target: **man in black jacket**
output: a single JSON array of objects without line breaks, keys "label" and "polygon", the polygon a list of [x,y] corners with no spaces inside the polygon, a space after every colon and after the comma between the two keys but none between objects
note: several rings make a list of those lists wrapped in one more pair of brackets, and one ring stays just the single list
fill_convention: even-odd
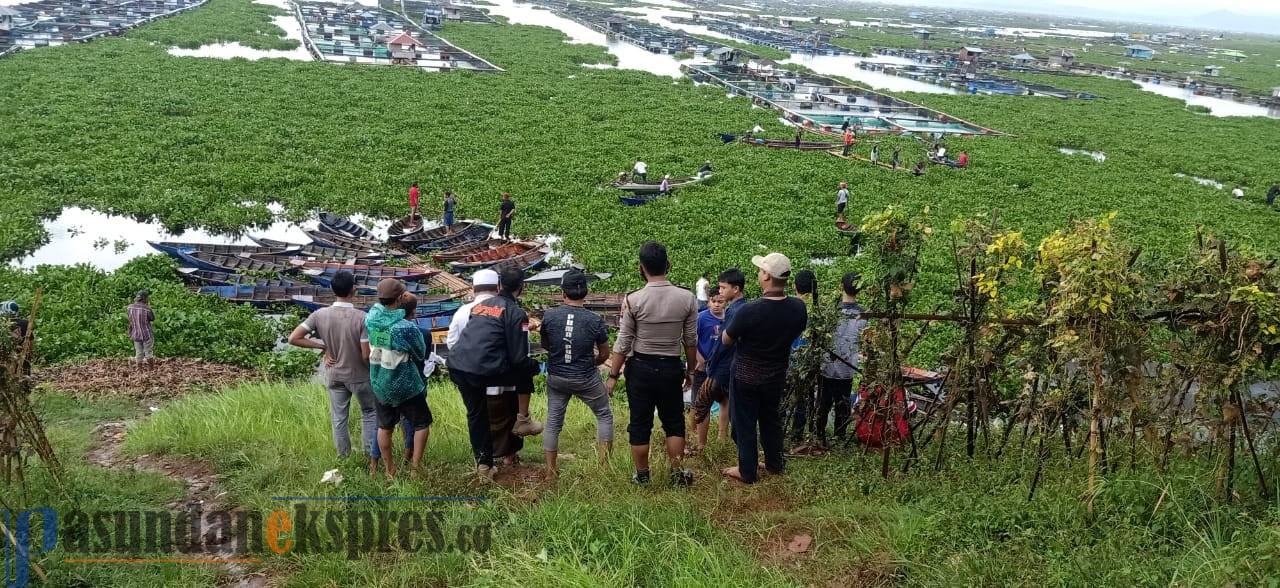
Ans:
[{"label": "man in black jacket", "polygon": [[486,389],[490,387],[515,386],[519,399],[514,434],[523,436],[541,432],[541,424],[529,418],[529,402],[532,391],[532,377],[541,369],[529,355],[529,318],[515,299],[523,292],[524,273],[516,268],[509,268],[501,273],[499,294],[472,306],[468,322],[455,346],[450,349],[448,368],[451,380],[457,385],[466,407],[470,442],[477,465],[477,473],[483,478],[492,479],[494,472],[494,450],[491,436]]}]

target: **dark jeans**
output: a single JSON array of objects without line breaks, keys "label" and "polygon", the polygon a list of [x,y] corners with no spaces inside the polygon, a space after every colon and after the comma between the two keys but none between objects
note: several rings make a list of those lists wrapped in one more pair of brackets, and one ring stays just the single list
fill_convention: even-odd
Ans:
[{"label": "dark jeans", "polygon": [[780,407],[784,386],[781,382],[775,385],[751,385],[734,379],[731,385],[729,406],[732,437],[737,445],[739,473],[745,483],[755,483],[758,474],[757,443],[763,448],[766,471],[780,475],[785,469],[785,459],[783,455],[783,430]]},{"label": "dark jeans", "polygon": [[[804,435],[806,424],[810,424],[808,418],[809,413],[816,404],[814,389],[809,388],[800,391],[796,396],[796,404],[793,408],[792,420],[791,441],[797,443],[801,441]],[[811,426],[816,427],[817,423],[816,420]]]},{"label": "dark jeans", "polygon": [[627,360],[625,371],[627,394],[630,411],[630,419],[628,429],[630,445],[650,445],[653,423],[653,416],[656,411],[666,437],[685,437],[685,423],[683,411],[683,365],[679,358],[674,357],[662,358],[651,356],[636,355]]},{"label": "dark jeans", "polygon": [[505,238],[509,237],[511,228],[512,220],[511,218],[501,218],[498,225],[498,232],[500,236]]},{"label": "dark jeans", "polygon": [[478,465],[492,466],[494,462],[494,451],[490,431],[488,400],[486,393],[487,382],[479,376],[451,369],[448,374],[459,390],[465,406],[469,438],[474,458]]},{"label": "dark jeans", "polygon": [[853,380],[832,379],[822,376],[817,412],[813,425],[819,439],[825,442],[827,438],[826,433],[826,422],[827,416],[834,407],[835,412],[834,423],[834,431],[836,439],[843,439],[846,434],[851,415],[851,408],[850,396],[852,392]]}]

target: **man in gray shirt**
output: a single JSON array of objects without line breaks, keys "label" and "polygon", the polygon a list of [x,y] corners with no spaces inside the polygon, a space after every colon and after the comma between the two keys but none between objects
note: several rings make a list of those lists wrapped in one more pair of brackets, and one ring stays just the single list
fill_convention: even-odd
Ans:
[{"label": "man in gray shirt", "polygon": [[[627,397],[630,408],[629,439],[636,472],[632,481],[642,485],[650,483],[649,448],[655,409],[666,437],[666,447],[672,467],[671,484],[685,486],[692,484],[694,474],[681,466],[685,443],[685,424],[683,414],[683,389],[691,384],[696,364],[697,324],[697,302],[692,292],[672,285],[667,278],[670,265],[665,246],[650,240],[641,246],[639,254],[641,275],[646,279],[646,287],[625,296],[618,336],[608,361],[609,370],[606,388],[612,395],[624,361],[626,365]],[[680,362],[683,349],[685,362]]]},{"label": "man in gray shirt", "polygon": [[322,350],[326,358],[325,385],[329,395],[333,438],[340,460],[352,452],[348,428],[350,401],[354,395],[361,410],[361,440],[363,449],[368,452],[375,441],[377,432],[376,411],[368,364],[370,352],[369,339],[365,325],[366,313],[355,308],[351,302],[351,297],[354,292],[354,277],[350,271],[338,271],[332,280],[331,287],[338,300],[328,307],[315,311],[289,335],[288,342],[299,347]]},{"label": "man in gray shirt", "polygon": [[868,323],[861,315],[865,310],[855,301],[859,291],[860,274],[849,272],[842,277],[841,284],[842,292],[841,317],[835,330],[833,340],[834,348],[829,351],[821,367],[821,391],[817,410],[813,423],[820,443],[825,446],[827,442],[826,429],[826,417],[834,407],[834,433],[837,440],[844,440],[851,415],[851,396],[858,359],[862,331]]}]

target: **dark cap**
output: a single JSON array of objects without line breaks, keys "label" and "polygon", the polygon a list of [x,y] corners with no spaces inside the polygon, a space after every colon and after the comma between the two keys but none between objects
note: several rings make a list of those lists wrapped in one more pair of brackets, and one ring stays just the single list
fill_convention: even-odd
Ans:
[{"label": "dark cap", "polygon": [[862,278],[860,274],[856,272],[849,272],[844,274],[841,281],[842,290],[848,295],[853,296],[857,294],[860,289],[860,283]]},{"label": "dark cap", "polygon": [[384,278],[377,284],[377,297],[382,301],[395,300],[405,293],[406,288],[403,282],[394,278]]},{"label": "dark cap", "polygon": [[572,269],[563,276],[561,284],[561,288],[565,295],[572,299],[576,300],[584,298],[588,291],[588,280],[586,274],[580,270],[576,269]]}]

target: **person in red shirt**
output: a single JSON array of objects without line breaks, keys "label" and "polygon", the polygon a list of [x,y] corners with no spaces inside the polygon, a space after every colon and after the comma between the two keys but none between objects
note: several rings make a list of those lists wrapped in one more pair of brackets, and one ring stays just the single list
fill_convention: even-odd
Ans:
[{"label": "person in red shirt", "polygon": [[852,129],[846,129],[844,136],[844,148],[842,154],[846,157],[850,155],[850,151],[854,142],[854,135]]},{"label": "person in red shirt", "polygon": [[417,182],[413,182],[409,191],[409,199],[411,208],[409,225],[412,226],[420,215],[419,210],[419,191]]},{"label": "person in red shirt", "polygon": [[960,155],[957,163],[957,167],[962,168],[967,168],[968,160],[967,151],[962,151]]}]

